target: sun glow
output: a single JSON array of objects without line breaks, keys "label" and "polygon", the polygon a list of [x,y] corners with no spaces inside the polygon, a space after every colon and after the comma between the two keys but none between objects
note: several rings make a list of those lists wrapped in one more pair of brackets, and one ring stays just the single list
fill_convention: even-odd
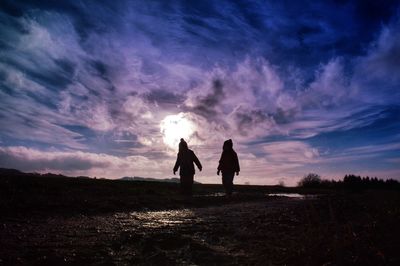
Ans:
[{"label": "sun glow", "polygon": [[163,135],[163,140],[166,145],[171,148],[177,149],[181,138],[184,138],[187,142],[194,133],[195,131],[195,126],[193,122],[188,119],[184,113],[180,113],[176,115],[168,115],[161,121],[160,126],[160,130]]}]

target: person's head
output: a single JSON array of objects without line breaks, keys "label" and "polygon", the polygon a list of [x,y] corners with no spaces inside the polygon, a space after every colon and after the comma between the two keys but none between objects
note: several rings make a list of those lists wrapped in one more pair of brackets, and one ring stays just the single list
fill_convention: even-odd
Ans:
[{"label": "person's head", "polygon": [[233,148],[233,143],[231,139],[227,140],[226,140],[223,145],[223,150],[225,151],[232,150]]},{"label": "person's head", "polygon": [[188,146],[186,142],[182,137],[180,140],[179,147],[179,151],[184,151],[188,150]]}]

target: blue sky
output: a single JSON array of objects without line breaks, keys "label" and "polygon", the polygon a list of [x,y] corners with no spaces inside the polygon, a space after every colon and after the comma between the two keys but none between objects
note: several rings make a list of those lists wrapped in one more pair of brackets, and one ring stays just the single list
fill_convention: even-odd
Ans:
[{"label": "blue sky", "polygon": [[30,171],[97,176],[113,178],[129,175],[163,178],[171,176],[177,150],[176,140],[184,136],[204,165],[204,171],[195,175],[199,182],[220,183],[215,173],[224,139],[232,138],[240,159],[242,171],[236,183],[273,184],[283,181],[290,186],[308,172],[315,172],[326,178],[340,178],[349,173],[400,179],[400,4],[396,1],[244,1],[4,1],[0,8],[0,166]]}]

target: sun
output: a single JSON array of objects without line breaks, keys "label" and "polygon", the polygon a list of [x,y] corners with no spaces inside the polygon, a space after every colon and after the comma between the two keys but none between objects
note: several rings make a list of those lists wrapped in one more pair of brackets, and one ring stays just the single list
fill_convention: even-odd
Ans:
[{"label": "sun", "polygon": [[163,140],[166,145],[171,148],[177,149],[181,138],[184,138],[187,142],[194,133],[195,131],[195,125],[192,121],[188,119],[186,114],[182,113],[178,113],[180,114],[166,116],[160,123],[160,130],[163,136]]}]

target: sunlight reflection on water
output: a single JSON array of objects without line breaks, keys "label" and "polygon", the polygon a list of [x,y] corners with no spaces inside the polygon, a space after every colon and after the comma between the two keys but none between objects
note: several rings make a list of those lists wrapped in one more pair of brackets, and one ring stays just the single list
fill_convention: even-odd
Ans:
[{"label": "sunlight reflection on water", "polygon": [[304,195],[296,193],[270,193],[266,195],[269,196],[277,196],[282,197],[299,198],[304,198],[310,196],[308,195]]},{"label": "sunlight reflection on water", "polygon": [[215,193],[200,195],[194,195],[194,197],[221,197],[226,196],[226,193],[221,192],[217,192]]},{"label": "sunlight reflection on water", "polygon": [[134,219],[140,223],[141,227],[148,228],[157,228],[173,226],[185,224],[191,224],[196,221],[196,223],[200,219],[194,215],[193,211],[186,209],[181,210],[156,211],[140,212],[136,212],[130,213],[130,219]]}]

